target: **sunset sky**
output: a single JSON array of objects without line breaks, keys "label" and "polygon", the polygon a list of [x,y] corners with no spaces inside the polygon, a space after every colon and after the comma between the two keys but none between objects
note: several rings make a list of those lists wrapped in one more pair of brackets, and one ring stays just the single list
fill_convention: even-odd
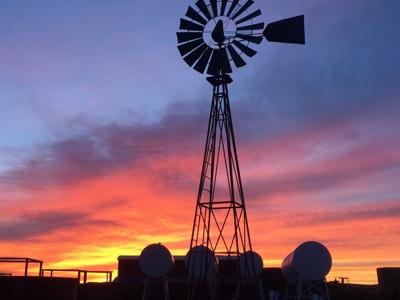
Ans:
[{"label": "sunset sky", "polygon": [[[190,69],[182,60],[176,46],[176,32],[189,4],[196,1],[59,0],[17,1],[1,0],[0,8],[0,256],[30,257],[45,260],[45,267],[65,267],[116,270],[118,255],[137,255],[148,244],[161,241],[175,254],[186,254],[189,245],[212,91],[204,76]],[[351,282],[376,283],[376,267],[400,266],[400,21],[400,0],[258,0],[255,5],[261,8],[265,23],[301,14],[306,18],[306,46],[278,44],[263,42],[246,67],[234,72],[230,92],[237,144],[254,250],[262,255],[265,266],[280,266],[282,259],[304,240],[322,241],[330,250],[333,258],[333,267],[328,279],[347,275]],[[0,273],[9,270],[11,266],[0,264]]]}]

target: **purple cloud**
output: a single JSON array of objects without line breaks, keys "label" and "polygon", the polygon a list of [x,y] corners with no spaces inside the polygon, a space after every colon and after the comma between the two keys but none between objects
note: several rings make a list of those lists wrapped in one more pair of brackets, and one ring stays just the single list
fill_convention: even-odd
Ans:
[{"label": "purple cloud", "polygon": [[116,224],[115,222],[93,218],[88,213],[74,212],[65,213],[57,211],[50,211],[46,212],[29,214],[23,214],[17,217],[11,219],[9,218],[0,222],[0,241],[20,241],[26,239],[33,241],[36,238],[62,229],[83,228],[90,226],[112,226]]}]

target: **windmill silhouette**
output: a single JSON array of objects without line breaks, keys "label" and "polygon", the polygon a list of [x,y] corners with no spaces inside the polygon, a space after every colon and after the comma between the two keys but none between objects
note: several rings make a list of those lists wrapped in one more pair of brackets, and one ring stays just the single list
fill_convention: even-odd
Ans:
[{"label": "windmill silhouette", "polygon": [[[190,245],[191,253],[188,267],[193,269],[200,268],[195,264],[204,264],[203,272],[196,278],[188,278],[188,282],[210,282],[210,273],[206,269],[213,259],[196,259],[195,249],[209,249],[216,255],[223,255],[229,259],[236,260],[245,253],[253,251],[251,240],[235,138],[229,98],[228,85],[233,81],[229,74],[232,72],[233,67],[240,68],[246,65],[245,57],[253,57],[257,52],[251,47],[260,43],[265,39],[271,42],[305,44],[304,23],[304,16],[298,16],[268,24],[257,21],[261,15],[261,9],[251,10],[255,1],[223,0],[200,0],[195,3],[196,8],[189,6],[186,13],[186,18],[181,18],[179,30],[177,33],[178,49],[185,62],[196,71],[208,74],[207,81],[212,85],[213,90],[207,134]],[[238,264],[238,274],[247,274],[256,270],[250,263]],[[195,288],[191,287],[187,297],[191,299],[196,295]],[[216,298],[216,293],[210,288],[209,299]],[[197,255],[203,255],[208,251],[199,251]]]}]

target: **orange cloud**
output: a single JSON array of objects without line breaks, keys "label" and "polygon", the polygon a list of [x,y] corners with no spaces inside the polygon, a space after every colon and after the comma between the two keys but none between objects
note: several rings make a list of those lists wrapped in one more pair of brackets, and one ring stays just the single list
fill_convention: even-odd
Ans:
[{"label": "orange cloud", "polygon": [[[116,270],[118,255],[137,255],[149,243],[162,242],[176,254],[185,254],[188,249],[198,185],[202,150],[200,139],[193,139],[194,124],[182,129],[173,122],[169,124],[179,132],[177,140],[165,137],[163,126],[145,128],[113,126],[94,130],[89,136],[77,137],[52,145],[45,149],[48,157],[34,159],[2,176],[0,185],[4,191],[0,207],[5,212],[0,219],[0,245],[3,255],[28,256],[43,259],[46,267],[91,268]],[[373,148],[373,153],[364,147],[372,144],[367,140],[353,144],[342,135],[352,130],[352,124],[331,127],[284,135],[258,143],[239,146],[239,156],[242,166],[249,221],[254,250],[261,254],[266,266],[279,266],[282,259],[300,243],[307,240],[317,240],[326,244],[332,253],[334,264],[329,279],[339,276],[349,276],[352,282],[376,282],[375,267],[399,264],[400,243],[396,242],[400,231],[398,223],[400,208],[392,174],[396,165],[400,160],[399,154],[387,145]]]}]

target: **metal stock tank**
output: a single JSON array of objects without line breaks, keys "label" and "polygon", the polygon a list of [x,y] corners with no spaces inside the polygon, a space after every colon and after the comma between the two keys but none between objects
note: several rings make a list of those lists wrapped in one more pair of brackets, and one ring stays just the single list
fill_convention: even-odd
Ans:
[{"label": "metal stock tank", "polygon": [[147,277],[156,279],[157,278],[162,278],[167,275],[172,271],[175,262],[174,258],[168,249],[164,246],[160,244],[151,244],[142,250],[139,259],[139,264],[142,271]]},{"label": "metal stock tank", "polygon": [[301,279],[312,281],[322,280],[330,271],[332,264],[332,258],[327,248],[320,243],[313,241],[308,241],[303,243],[299,246],[284,259],[282,263],[282,274],[287,281],[293,281]]}]

